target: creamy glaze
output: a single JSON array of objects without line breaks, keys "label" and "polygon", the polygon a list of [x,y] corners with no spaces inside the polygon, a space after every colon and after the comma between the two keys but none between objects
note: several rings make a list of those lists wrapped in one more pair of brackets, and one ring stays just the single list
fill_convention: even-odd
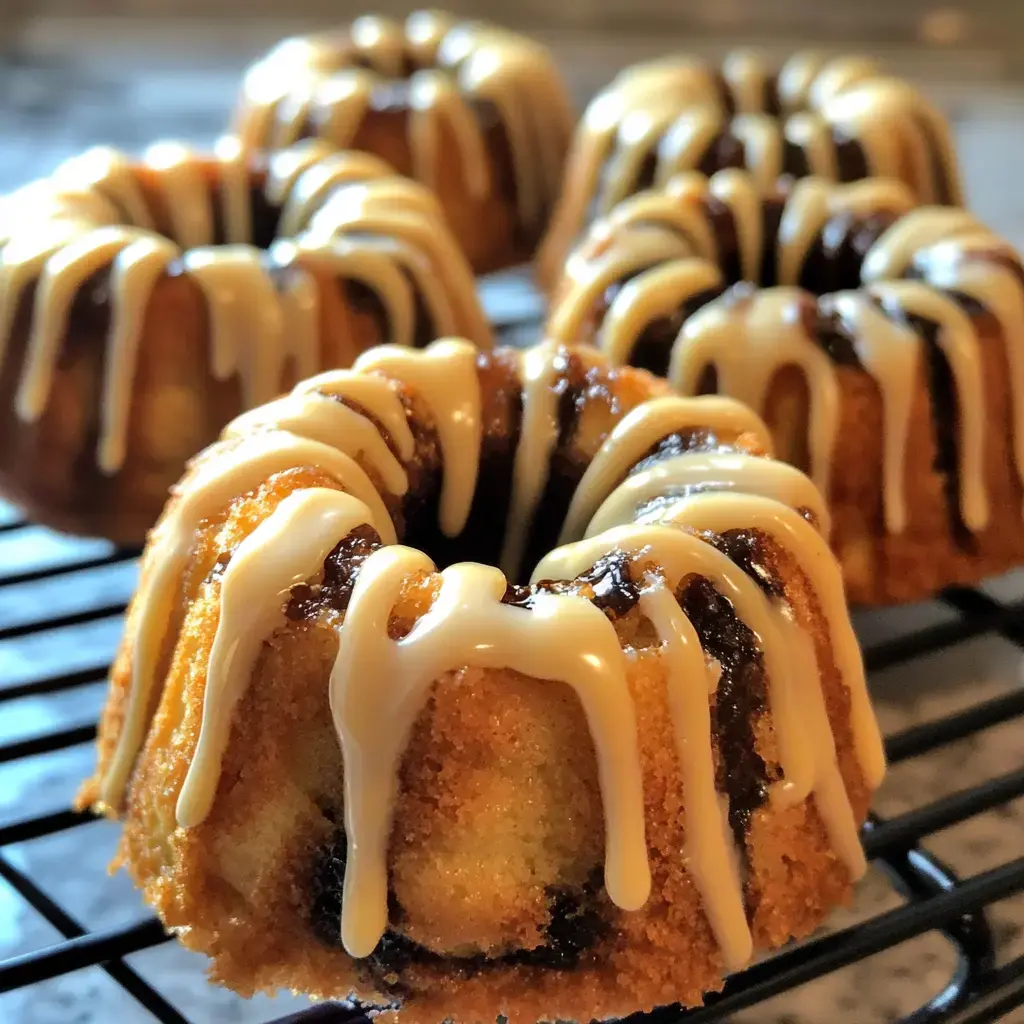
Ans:
[{"label": "creamy glaze", "polygon": [[[810,474],[827,497],[840,414],[838,372],[816,336],[818,312],[833,314],[846,329],[861,367],[879,387],[884,425],[882,483],[885,529],[895,535],[906,530],[905,465],[913,398],[921,385],[922,339],[908,317],[936,324],[938,342],[950,361],[959,417],[960,514],[968,529],[982,531],[990,518],[984,473],[985,396],[981,365],[982,321],[966,314],[956,296],[972,298],[997,319],[1006,356],[1012,407],[1011,432],[1016,473],[1024,483],[1024,357],[1017,342],[1024,334],[1024,272],[1013,249],[966,211],[950,207],[914,207],[914,197],[902,182],[877,178],[839,186],[811,176],[796,183],[783,202],[774,257],[776,287],[711,301],[686,319],[669,352],[669,381],[683,394],[696,394],[709,367],[715,370],[715,389],[749,404],[760,415],[765,415],[773,381],[784,368],[797,368],[806,379],[810,403],[807,437]],[[725,285],[712,229],[712,198],[728,206],[735,230],[736,255],[747,280],[759,282],[764,255],[762,201],[752,176],[732,169],[706,179],[692,172],[673,179],[662,193],[642,193],[621,204],[611,217],[597,221],[570,259],[548,323],[547,336],[561,341],[593,341],[615,363],[628,363],[649,325],[687,310],[701,294]],[[815,297],[796,288],[821,232],[848,216],[865,219],[884,211],[897,219],[871,244],[860,269],[865,290]],[[604,311],[598,302],[616,284],[621,284]]]},{"label": "creamy glaze", "polygon": [[642,187],[641,170],[653,163],[653,182],[663,186],[675,172],[699,168],[717,139],[727,132],[737,139],[744,153],[743,160],[760,190],[772,189],[785,166],[783,139],[802,151],[811,173],[834,182],[840,179],[841,143],[856,145],[863,154],[868,176],[900,179],[919,202],[962,204],[962,189],[950,128],[942,115],[913,87],[896,79],[880,76],[872,59],[852,57],[825,59],[815,54],[795,54],[776,76],[783,114],[780,118],[769,117],[764,105],[770,72],[761,58],[746,52],[727,56],[722,71],[737,113],[730,114],[718,89],[716,68],[692,62],[658,61],[627,69],[593,100],[576,131],[564,188],[539,257],[541,278],[547,287],[556,281],[565,256],[587,222],[589,209],[604,217],[620,201]]},{"label": "creamy glaze", "polygon": [[[835,854],[852,878],[864,871],[857,828],[838,765],[813,638],[784,600],[770,599],[755,581],[706,539],[709,533],[749,527],[775,539],[802,570],[828,623],[829,645],[850,702],[850,725],[865,782],[876,787],[885,767],[838,571],[824,538],[794,509],[807,507],[828,524],[819,494],[791,467],[721,446],[730,443],[765,451],[770,444],[766,428],[748,408],[722,398],[685,399],[659,396],[643,402],[619,420],[583,475],[565,521],[562,538],[594,533],[594,515],[614,489],[651,473],[649,491],[670,500],[637,520],[554,550],[535,568],[534,579],[574,579],[611,551],[624,552],[640,592],[639,608],[658,638],[649,651],[623,650],[613,623],[582,595],[534,588],[528,608],[502,604],[509,578],[499,569],[467,562],[437,572],[425,553],[397,545],[394,527],[371,479],[380,477],[389,493],[400,495],[408,486],[405,463],[415,457],[408,416],[413,415],[435,428],[443,457],[442,516],[457,534],[466,518],[479,468],[482,432],[475,352],[466,342],[437,342],[422,353],[382,349],[349,371],[332,371],[299,385],[291,395],[236,419],[221,442],[199,457],[152,537],[132,615],[131,678],[114,758],[101,779],[102,801],[116,809],[145,734],[159,656],[173,627],[174,596],[197,531],[203,523],[215,523],[232,501],[285,468],[315,466],[338,482],[339,489],[297,489],[232,550],[225,570],[203,585],[218,588],[221,609],[207,666],[202,728],[177,804],[179,826],[192,827],[213,811],[231,720],[252,679],[265,640],[284,624],[290,586],[317,579],[326,556],[356,525],[370,524],[383,544],[362,562],[344,619],[324,621],[338,632],[338,649],[330,678],[330,705],[344,760],[345,826],[348,846],[340,935],[349,954],[369,955],[387,928],[387,856],[399,767],[413,725],[422,710],[434,680],[466,666],[505,668],[572,687],[580,699],[593,740],[605,817],[605,882],[610,899],[625,911],[641,908],[651,890],[637,724],[627,676],[631,659],[657,657],[664,668],[680,774],[685,789],[685,843],[681,852],[728,970],[749,960],[752,947],[738,868],[738,852],[728,826],[728,796],[716,791],[710,708],[721,671],[708,663],[692,625],[673,596],[680,581],[696,573],[710,580],[752,630],[766,667],[771,718],[783,777],[771,789],[771,803],[782,808],[813,799]],[[514,474],[518,488],[502,546],[517,568],[553,446],[552,397],[572,358],[596,358],[547,343],[523,354],[523,416]],[[661,439],[691,427],[708,429],[719,440],[716,452],[701,455],[712,474],[667,463],[664,480],[650,470],[621,479]],[[409,583],[434,584],[431,607],[396,641],[387,626]],[[703,486],[699,493],[676,490],[679,483]]]},{"label": "creamy glaze", "polygon": [[439,11],[418,11],[401,23],[378,16],[359,17],[347,31],[285,40],[248,71],[236,119],[236,130],[247,147],[287,147],[308,130],[343,148],[353,145],[374,110],[374,97],[395,91],[396,80],[405,86],[401,100],[408,110],[408,140],[414,175],[431,187],[438,185],[442,138],[454,145],[466,188],[474,199],[485,198],[494,189],[484,121],[477,108],[484,102],[493,106],[504,129],[511,153],[519,218],[526,227],[536,227],[557,190],[573,122],[572,112],[559,77],[546,49],[528,39],[483,22],[460,22]]},{"label": "creamy glaze", "polygon": [[748,924],[737,853],[728,825],[728,796],[716,791],[711,736],[710,697],[714,694],[721,672],[708,665],[696,631],[661,578],[654,575],[641,593],[639,608],[656,630],[661,647],[666,674],[666,692],[675,731],[676,751],[683,782],[686,840],[682,853],[689,872],[697,888],[727,971],[737,971],[749,961],[753,951],[753,941]]},{"label": "creamy glaze", "polygon": [[[326,154],[316,142],[273,156],[267,185],[268,199],[283,204],[282,223],[295,238],[277,240],[266,253],[252,245],[251,191],[259,180],[236,140],[222,140],[212,158],[200,157],[181,145],[166,142],[149,148],[141,164],[105,148],[69,160],[48,179],[32,187],[0,249],[0,362],[11,345],[15,314],[32,285],[32,319],[16,397],[16,414],[25,422],[37,422],[46,412],[74,301],[91,278],[106,272],[110,299],[97,462],[103,473],[116,474],[125,462],[130,428],[131,398],[150,301],[165,277],[184,275],[200,292],[209,315],[210,372],[217,380],[239,379],[243,405],[252,407],[279,394],[289,379],[308,377],[323,365],[320,291],[315,271],[366,284],[379,298],[394,344],[413,344],[415,333],[415,292],[421,295],[438,332],[463,334],[486,347],[491,333],[477,301],[472,274],[448,233],[436,201],[420,186],[395,176],[383,162],[363,154]],[[214,244],[216,223],[222,224],[227,244]]]}]

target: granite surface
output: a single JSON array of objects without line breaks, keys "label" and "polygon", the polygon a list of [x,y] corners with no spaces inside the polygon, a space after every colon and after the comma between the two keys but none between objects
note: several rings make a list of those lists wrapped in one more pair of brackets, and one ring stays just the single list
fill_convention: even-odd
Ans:
[{"label": "granite surface", "polygon": [[[0,190],[17,184],[92,142],[105,142],[135,148],[161,135],[207,141],[221,131],[239,71],[248,56],[282,33],[283,24],[244,24],[232,30],[163,22],[141,36],[133,24],[55,23],[29,25],[19,44],[0,56]],[[1018,186],[1024,162],[1024,88],[1005,74],[1012,63],[1003,52],[951,50],[935,56],[893,50],[889,61],[921,79],[951,111],[962,148],[970,199],[978,211],[1019,243],[1024,242],[1024,192]],[[930,934],[738,1016],[743,1022],[881,1024],[912,1010],[947,982],[955,958],[945,939]],[[885,731],[894,731],[1021,686],[1024,653],[998,636],[987,636],[874,676],[871,681]],[[10,849],[10,858],[87,928],[109,927],[144,918],[146,911],[124,875],[107,876],[105,868],[117,839],[114,825],[97,823]],[[1024,765],[1024,723],[1000,726],[893,769],[875,804],[885,816]],[[133,967],[197,1024],[268,1021],[304,1004],[293,996],[245,1001],[204,982],[204,960],[172,943],[128,958]],[[0,1021],[28,1024],[142,1022],[152,1019],[97,967],[0,997]],[[0,643],[0,679],[6,686],[57,667],[97,667],[112,654],[121,622],[114,616],[75,628],[72,645],[62,629]],[[89,747],[74,747],[55,755],[0,766],[0,822],[65,808],[93,758]],[[976,874],[1024,852],[1024,805],[1018,800],[935,837],[926,845],[964,875]],[[0,743],[94,720],[104,695],[99,684],[57,695],[6,704],[0,720]],[[556,41],[580,97],[608,77],[615,66],[669,45],[665,40],[607,41],[570,37]],[[0,537],[0,575],[107,550],[103,542],[73,541],[35,529]],[[6,625],[82,609],[84,599],[72,575],[50,584],[0,588],[0,622]],[[60,936],[0,882],[0,959],[45,946]],[[857,629],[867,642],[897,635],[953,616],[943,605],[927,604],[892,612],[859,615]],[[993,907],[991,918],[1002,961],[1024,954],[1024,896]],[[882,875],[873,872],[858,893],[854,907],[835,916],[834,928],[898,904],[899,899]],[[133,584],[134,566],[123,563],[89,574],[105,603],[126,600]],[[501,319],[533,302],[516,284],[494,288],[491,298]],[[993,583],[999,597],[1024,595],[1024,574]],[[1024,1023],[1024,1010],[1003,1019]]]}]

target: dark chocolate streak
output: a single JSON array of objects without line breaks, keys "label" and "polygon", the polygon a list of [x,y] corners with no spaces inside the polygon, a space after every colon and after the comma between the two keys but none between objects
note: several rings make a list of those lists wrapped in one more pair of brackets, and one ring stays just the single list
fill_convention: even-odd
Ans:
[{"label": "dark chocolate streak", "polygon": [[[570,581],[556,580],[541,580],[536,585],[536,589],[556,593],[579,593],[582,588],[590,588],[591,594],[587,595],[593,604],[602,611],[613,621],[626,615],[636,606],[640,598],[640,591],[630,572],[630,557],[619,550],[613,550],[599,558],[590,569]],[[530,607],[533,602],[529,587],[510,586],[502,599],[503,603],[519,607]]]},{"label": "dark chocolate streak", "polygon": [[870,176],[866,154],[862,145],[858,140],[846,138],[834,132],[833,137],[839,181],[845,183],[861,180]]},{"label": "dark chocolate streak", "polygon": [[936,448],[934,469],[943,476],[944,492],[951,532],[958,546],[970,552],[977,542],[963,521],[960,504],[960,471],[957,440],[959,435],[960,421],[954,378],[947,359],[937,341],[939,327],[936,323],[905,312],[902,308],[883,303],[883,309],[891,318],[912,328],[923,341],[929,382],[929,394]]},{"label": "dark chocolate streak", "polygon": [[[254,246],[261,249],[268,249],[277,236],[277,231],[281,213],[281,208],[270,202],[267,198],[264,190],[260,188],[250,188],[250,204],[252,220],[252,236]],[[221,203],[214,203],[214,209],[220,211]]]},{"label": "dark chocolate streak", "polygon": [[[352,279],[344,279],[340,283],[348,302],[355,311],[372,316],[377,326],[377,333],[382,343],[391,341],[390,331],[391,327],[385,306],[379,294],[365,283]],[[414,324],[413,347],[424,348],[437,338],[437,332],[433,317],[425,300],[423,293],[412,274],[403,266],[398,269],[409,285],[414,299]]]},{"label": "dark chocolate streak", "polygon": [[746,154],[743,142],[727,127],[711,141],[698,163],[697,169],[706,176],[710,176],[718,171],[726,169],[742,169],[746,167]]},{"label": "dark chocolate streak", "polygon": [[588,380],[584,366],[577,356],[565,352],[559,354],[555,364],[556,378],[555,389],[558,396],[558,436],[550,457],[548,480],[529,531],[521,573],[525,576],[539,560],[556,545],[560,531],[573,496],[587,466],[587,462],[573,445],[579,419],[588,396]]},{"label": "dark chocolate streak", "polygon": [[766,708],[766,683],[762,657],[756,646],[754,634],[736,617],[731,604],[705,578],[696,578],[686,584],[676,596],[682,609],[698,633],[704,651],[720,663],[722,671],[712,712],[712,727],[720,755],[717,767],[716,788],[729,796],[729,822],[739,850],[744,850],[747,826],[753,812],[762,805],[767,795],[767,769],[755,747],[755,724]]},{"label": "dark chocolate streak", "polygon": [[513,364],[485,354],[478,357],[478,369],[484,400],[480,459],[476,487],[466,526],[455,539],[443,537],[437,525],[437,490],[432,506],[409,518],[409,529],[402,542],[427,551],[437,566],[442,568],[456,561],[474,561],[492,565],[498,561],[511,497],[515,454],[519,442],[521,421],[521,387]]},{"label": "dark chocolate streak", "polygon": [[[607,929],[597,904],[602,885],[602,873],[597,869],[583,887],[549,886],[545,892],[550,919],[544,931],[542,944],[533,949],[518,949],[496,956],[447,957],[427,949],[391,928],[386,932],[370,955],[358,962],[359,967],[379,991],[397,998],[410,994],[401,974],[412,965],[433,965],[464,978],[492,969],[520,965],[557,970],[570,970],[577,967],[583,954],[597,943]],[[311,927],[318,940],[328,947],[339,947],[343,886],[347,857],[347,843],[344,829],[338,826],[329,842],[316,851],[312,866],[310,916]],[[405,915],[393,892],[388,891],[389,919],[399,925]]]},{"label": "dark chocolate streak", "polygon": [[381,545],[381,537],[371,526],[364,524],[356,527],[334,547],[324,562],[322,582],[314,587],[305,583],[292,586],[290,599],[285,609],[286,617],[293,622],[313,619],[322,608],[327,607],[343,612],[347,609],[363,562]]},{"label": "dark chocolate streak", "polygon": [[821,295],[841,290],[856,289],[861,286],[861,272],[864,260],[869,250],[887,229],[899,218],[893,211],[879,211],[866,216],[850,212],[839,214],[827,221],[809,249],[802,268],[799,285],[814,294]]}]

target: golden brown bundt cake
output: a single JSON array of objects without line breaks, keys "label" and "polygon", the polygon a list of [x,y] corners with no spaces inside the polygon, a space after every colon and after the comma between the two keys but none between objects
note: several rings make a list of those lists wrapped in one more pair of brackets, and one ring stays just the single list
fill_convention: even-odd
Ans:
[{"label": "golden brown bundt cake", "polygon": [[487,347],[491,335],[476,296],[472,273],[447,229],[433,197],[418,184],[397,176],[381,160],[364,154],[334,152],[325,142],[307,142],[266,159],[247,155],[233,140],[224,140],[212,156],[199,156],[176,144],[157,144],[138,162],[106,148],[89,151],[8,199],[0,243],[0,491],[43,523],[128,544],[141,543],[189,457],[209,443],[238,411],[267,401],[321,368],[349,366],[359,352],[382,341],[421,345],[439,333],[458,332]]},{"label": "golden brown bundt cake", "polygon": [[906,186],[877,178],[842,186],[807,177],[763,199],[752,177],[732,169],[707,178],[695,172],[677,176],[663,193],[644,193],[625,201],[596,224],[569,260],[555,298],[547,332],[555,340],[596,343],[614,363],[635,363],[664,375],[682,395],[718,392],[748,403],[770,425],[777,455],[809,473],[828,500],[832,522],[831,542],[842,564],[849,598],[855,603],[878,604],[922,599],[951,584],[970,584],[1024,562],[1024,270],[1014,250],[961,208],[917,206]]},{"label": "golden brown bundt cake", "polygon": [[418,11],[402,22],[376,16],[362,16],[345,29],[282,41],[247,72],[233,127],[247,145],[281,147],[307,136],[320,136],[340,146],[379,154],[402,173],[415,177],[436,192],[453,230],[477,273],[492,271],[530,258],[542,234],[558,191],[574,118],[564,86],[547,50],[532,40],[482,22],[461,22],[439,11]]},{"label": "golden brown bundt cake", "polygon": [[610,213],[615,204],[640,190],[663,186],[680,171],[697,170],[709,175],[726,168],[748,169],[761,191],[772,191],[779,176],[815,176],[829,181],[851,182],[875,175],[904,182],[922,203],[962,204],[959,170],[950,129],[944,117],[914,86],[881,73],[873,59],[853,56],[830,58],[804,51],[793,55],[777,72],[756,54],[739,50],[727,56],[720,69],[686,57],[668,58],[627,68],[591,102],[576,132],[560,199],[539,257],[540,278],[547,289],[556,281],[570,247],[588,222]]},{"label": "golden brown bundt cake", "polygon": [[[865,868],[857,831],[885,765],[835,562],[820,532],[829,522],[818,491],[800,472],[767,456],[767,429],[746,407],[722,398],[681,399],[642,370],[612,368],[593,350],[549,346],[480,354],[464,341],[441,341],[420,352],[383,347],[361,356],[354,371],[326,373],[239,420],[189,468],[150,539],[100,731],[98,767],[80,802],[125,817],[120,859],[182,942],[213,957],[213,977],[244,993],[280,987],[401,1007],[404,1020],[592,1020],[677,1001],[694,1004],[752,956],[815,928]],[[671,467],[682,486],[637,507],[630,498]]]}]

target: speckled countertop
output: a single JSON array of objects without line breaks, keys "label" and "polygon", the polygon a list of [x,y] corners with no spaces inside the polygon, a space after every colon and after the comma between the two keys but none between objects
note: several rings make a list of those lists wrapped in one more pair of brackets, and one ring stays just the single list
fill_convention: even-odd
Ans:
[{"label": "speckled countertop", "polygon": [[[160,135],[208,141],[220,130],[244,59],[280,34],[279,25],[247,25],[244,33],[168,24],[141,38],[132,26],[32,25],[25,46],[0,57],[0,190],[46,171],[60,159],[96,141],[134,147]],[[889,53],[890,63],[921,79],[952,113],[961,145],[970,199],[979,213],[1018,243],[1024,243],[1024,131],[1024,86],[1002,76],[1005,62],[995,53],[947,50],[940,59],[909,52]],[[942,938],[928,935],[740,1015],[743,1022],[882,1024],[916,1008],[948,981],[954,954]],[[875,675],[871,681],[884,727],[889,733],[1023,685],[1024,652],[999,636],[988,635]],[[100,822],[10,849],[12,860],[89,929],[139,920],[146,912],[126,878],[104,872],[117,838],[114,826]],[[894,813],[1024,765],[1024,723],[1003,725],[894,768],[875,801],[880,814]],[[304,1004],[294,997],[245,1001],[204,982],[204,960],[172,943],[129,957],[130,964],[196,1024],[267,1021]],[[150,1017],[97,967],[0,997],[0,1021],[24,1024],[95,1024],[148,1022]],[[92,760],[89,747],[74,747],[54,755],[0,766],[0,822],[65,807]],[[95,665],[110,654],[118,638],[119,620],[112,617],[78,628],[70,655],[58,631],[0,643],[0,680],[5,685],[44,673],[58,664]],[[965,876],[990,868],[1024,851],[1024,806],[1018,801],[934,837],[927,846]],[[102,702],[102,685],[90,685],[55,696],[7,703],[0,719],[0,743],[93,720]],[[665,41],[614,44],[569,38],[557,41],[580,96],[607,78],[615,66],[668,46]],[[0,882],[0,959],[38,948],[60,937]],[[82,544],[33,530],[0,538],[0,574],[40,560],[82,554]],[[937,603],[857,617],[858,631],[867,642],[905,633],[955,614]],[[0,622],[28,620],[71,599],[61,584],[0,589]],[[993,907],[991,917],[1002,961],[1024,953],[1024,896]],[[835,915],[836,928],[900,902],[887,882],[873,872],[861,888],[854,908]],[[112,604],[129,597],[133,567],[116,564],[92,575]],[[999,597],[1024,597],[1024,573],[992,584]],[[497,292],[496,302],[517,305],[523,294],[514,288]],[[1003,1019],[1024,1023],[1024,1009]]]}]

